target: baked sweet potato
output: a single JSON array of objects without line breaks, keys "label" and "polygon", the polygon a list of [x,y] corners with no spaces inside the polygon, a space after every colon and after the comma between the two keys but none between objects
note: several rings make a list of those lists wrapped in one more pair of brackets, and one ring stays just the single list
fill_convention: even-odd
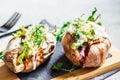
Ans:
[{"label": "baked sweet potato", "polygon": [[23,26],[20,31],[18,31],[15,35],[14,33],[14,37],[10,40],[4,53],[5,53],[4,55],[4,59],[5,63],[9,68],[11,70],[15,73],[24,72],[29,72],[36,69],[41,64],[48,58],[50,57],[50,56],[54,51],[56,47],[56,40],[53,34],[49,32],[49,30],[48,26],[40,24],[41,25],[38,25],[34,27],[29,27],[29,29],[25,29]]},{"label": "baked sweet potato", "polygon": [[81,22],[80,24],[80,21],[78,21],[71,23],[71,24],[68,28],[65,35],[64,36],[62,40],[62,44],[65,52],[66,57],[73,63],[80,66],[85,67],[98,67],[102,65],[105,61],[108,54],[108,52],[111,46],[111,44],[108,34],[104,28],[105,27],[97,25],[95,22]]}]

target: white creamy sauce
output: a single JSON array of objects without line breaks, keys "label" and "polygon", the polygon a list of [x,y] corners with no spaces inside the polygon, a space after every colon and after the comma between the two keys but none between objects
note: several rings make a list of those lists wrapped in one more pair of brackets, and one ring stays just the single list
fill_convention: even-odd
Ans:
[{"label": "white creamy sauce", "polygon": [[[72,25],[72,24],[68,27],[67,32],[70,32],[68,33],[73,34],[75,31],[73,26]],[[86,41],[87,41],[87,40],[86,36],[81,33],[79,33],[79,36],[81,40]]]},{"label": "white creamy sauce", "polygon": [[[53,36],[52,34],[47,34],[46,37],[48,39],[43,43],[42,48],[44,48],[43,54],[47,54],[49,50],[51,48],[51,45],[54,45],[56,41],[56,39]],[[51,42],[53,42],[51,43]],[[54,43],[52,44],[52,43]]]},{"label": "white creamy sauce", "polygon": [[43,44],[42,48],[44,49],[43,54],[47,54],[49,49],[49,44],[45,41]]},{"label": "white creamy sauce", "polygon": [[86,42],[87,42],[87,37],[81,33],[79,33],[79,35],[80,39]]},{"label": "white creamy sauce", "polygon": [[74,33],[75,30],[74,29],[72,25],[72,24],[68,27],[67,32],[71,33],[70,34]]},{"label": "white creamy sauce", "polygon": [[46,34],[47,42],[56,42],[56,38],[50,33],[48,33]]},{"label": "white creamy sauce", "polygon": [[[89,31],[89,29],[93,29],[95,31],[95,35],[98,37],[105,37],[109,38],[109,36],[105,30],[106,29],[102,26],[99,26],[99,25],[93,22],[90,22],[86,23],[80,26],[82,27],[80,29],[86,32],[87,31]],[[68,27],[67,32],[70,32],[68,33],[73,34],[75,32],[74,27],[73,25],[72,27],[72,24]],[[80,39],[84,41],[85,42],[89,41],[87,40],[87,36],[82,34],[83,33],[79,33],[79,35]]]},{"label": "white creamy sauce", "polygon": [[96,23],[90,22],[88,23],[93,26],[95,31],[95,33],[96,35],[101,37],[105,37],[109,38],[109,36],[105,30],[106,29],[102,26],[97,25]]}]

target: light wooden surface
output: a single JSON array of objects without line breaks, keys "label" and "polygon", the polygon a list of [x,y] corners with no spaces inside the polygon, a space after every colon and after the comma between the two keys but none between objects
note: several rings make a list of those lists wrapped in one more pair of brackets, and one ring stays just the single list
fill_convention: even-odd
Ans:
[{"label": "light wooden surface", "polygon": [[67,74],[51,79],[53,80],[84,80],[89,79],[95,77],[104,73],[112,70],[118,68],[120,68],[120,51],[114,48],[111,48],[109,52],[110,53],[112,54],[112,57],[108,58],[102,66],[98,68],[87,68],[79,69]]},{"label": "light wooden surface", "polygon": [[12,72],[7,68],[2,60],[0,60],[0,80],[21,80],[16,76],[17,75]]}]

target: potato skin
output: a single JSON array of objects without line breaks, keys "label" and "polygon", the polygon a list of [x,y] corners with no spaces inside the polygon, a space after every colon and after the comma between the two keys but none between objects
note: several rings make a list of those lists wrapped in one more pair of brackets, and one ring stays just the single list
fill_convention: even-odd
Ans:
[{"label": "potato skin", "polygon": [[17,64],[17,58],[20,50],[21,49],[17,48],[15,49],[14,49],[5,53],[4,58],[5,63],[9,69],[15,73],[20,72],[24,70],[24,65],[22,64],[18,65],[20,64]]},{"label": "potato skin", "polygon": [[[18,63],[18,57],[20,53],[21,49],[20,48],[17,44],[18,44],[19,41],[17,38],[18,41],[14,41],[16,40],[16,38],[12,38],[9,42],[7,46],[6,51],[4,53],[4,60],[6,65],[9,69],[15,73],[24,72],[29,72],[33,71],[33,61],[31,60],[28,61],[27,66],[24,66],[27,64],[23,63],[23,64]],[[47,52],[49,53],[45,54],[41,53],[41,54],[37,56],[36,61],[36,68],[46,61],[55,50],[56,46],[56,40],[53,34],[50,34],[51,38],[48,39],[51,39],[52,42],[47,43],[50,45],[51,45],[51,46]],[[17,42],[18,43],[14,43],[16,42]]]},{"label": "potato skin", "polygon": [[72,36],[68,33],[66,33],[62,40],[62,44],[65,52],[66,57],[73,63],[75,63],[79,65],[80,65],[80,62],[78,62],[82,59],[82,55],[80,55],[78,50],[73,50],[71,47],[71,46],[75,41]]},{"label": "potato skin", "polygon": [[[24,64],[18,64],[17,62],[17,58],[20,50],[18,49],[13,49],[13,50],[6,52],[4,56],[5,62],[5,63],[9,68],[10,69],[15,73],[22,72],[29,72],[33,70],[33,66],[32,61],[29,61],[28,65],[25,67]],[[42,63],[44,62],[37,61],[36,63],[37,67]]]},{"label": "potato skin", "polygon": [[[107,38],[101,37],[99,41],[94,42],[93,44],[89,46],[89,50],[87,55],[84,57],[82,54],[81,56],[82,52],[82,50],[80,53],[78,49],[75,49],[75,50],[71,48],[71,46],[75,41],[73,37],[70,33],[67,32],[63,38],[62,41],[62,43],[65,53],[66,56],[71,62],[80,66],[87,67],[98,67],[102,65],[105,61],[108,54],[108,52],[111,46],[110,40]],[[82,61],[83,61],[84,58],[84,61],[82,65],[81,62]]]}]

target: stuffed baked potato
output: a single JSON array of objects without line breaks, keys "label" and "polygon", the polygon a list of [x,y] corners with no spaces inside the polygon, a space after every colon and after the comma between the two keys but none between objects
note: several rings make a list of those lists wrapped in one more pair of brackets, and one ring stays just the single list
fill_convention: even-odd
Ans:
[{"label": "stuffed baked potato", "polygon": [[105,61],[108,54],[108,52],[111,46],[111,44],[108,33],[106,31],[103,26],[101,26],[94,22],[88,21],[83,20],[82,18],[78,18],[78,19],[72,22],[71,23],[68,27],[66,32],[62,40],[62,44],[65,52],[66,57],[73,63],[80,66],[85,67],[97,67],[102,65]]},{"label": "stuffed baked potato", "polygon": [[38,24],[40,25],[37,25],[33,27],[30,26],[28,29],[26,29],[22,26],[19,32],[18,30],[14,35],[13,33],[13,38],[10,40],[4,53],[4,59],[5,63],[12,71],[16,73],[23,72],[29,72],[36,69],[39,65],[43,63],[54,51],[56,47],[56,40],[53,34],[49,31],[49,27],[46,25]]}]

